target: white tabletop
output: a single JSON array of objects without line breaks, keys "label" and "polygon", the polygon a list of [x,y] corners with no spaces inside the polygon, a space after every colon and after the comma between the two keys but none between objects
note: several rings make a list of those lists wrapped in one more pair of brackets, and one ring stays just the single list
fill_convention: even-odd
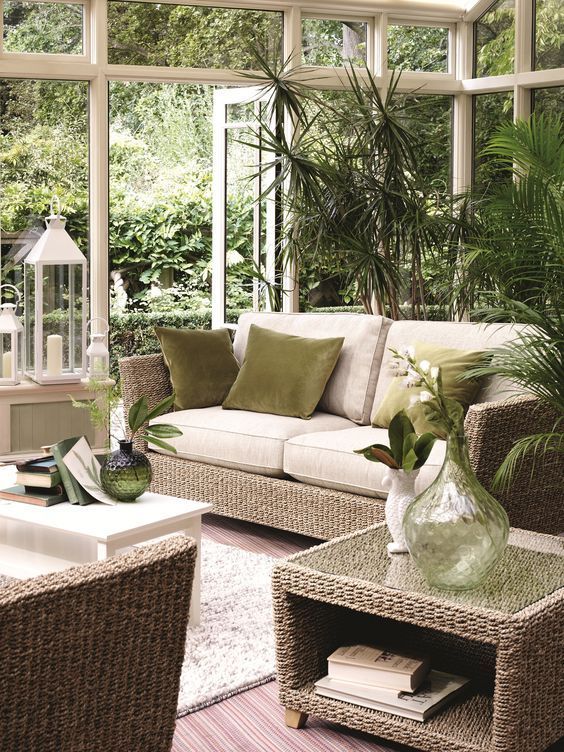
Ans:
[{"label": "white tabletop", "polygon": [[0,499],[0,519],[19,521],[107,541],[128,533],[135,533],[156,528],[161,524],[174,522],[178,523],[203,514],[212,508],[211,504],[146,492],[135,503],[118,503],[114,506],[98,503],[81,506],[65,502],[46,508],[19,502],[12,502]]}]

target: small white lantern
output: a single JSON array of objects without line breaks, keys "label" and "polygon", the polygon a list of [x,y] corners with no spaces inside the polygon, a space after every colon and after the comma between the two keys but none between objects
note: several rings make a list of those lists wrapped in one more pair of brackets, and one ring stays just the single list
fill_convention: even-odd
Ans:
[{"label": "small white lantern", "polygon": [[91,342],[86,352],[88,362],[87,373],[88,379],[95,380],[105,380],[109,378],[109,352],[105,343],[106,336],[109,331],[109,326],[107,321],[100,317],[92,318],[88,323],[87,328],[91,326],[95,321],[103,322],[105,328],[102,333],[91,333]]},{"label": "small white lantern", "polygon": [[17,303],[4,303],[0,304],[0,386],[15,386],[23,380],[24,371],[23,356],[24,352],[23,345],[23,326],[16,315],[17,304],[21,298],[19,291],[14,286],[8,284],[0,286],[0,295],[2,290],[9,288],[13,290],[17,296]]},{"label": "small white lantern", "polygon": [[32,379],[41,384],[78,382],[84,377],[86,361],[86,322],[87,266],[85,257],[65,230],[66,219],[60,213],[60,206],[54,214],[53,204],[60,201],[55,195],[51,204],[51,213],[46,222],[46,229],[24,261],[24,273],[26,372]]}]

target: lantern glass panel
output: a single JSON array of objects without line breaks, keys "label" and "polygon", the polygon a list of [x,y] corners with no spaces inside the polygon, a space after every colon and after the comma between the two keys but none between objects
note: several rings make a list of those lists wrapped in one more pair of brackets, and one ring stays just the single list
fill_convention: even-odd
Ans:
[{"label": "lantern glass panel", "polygon": [[[43,269],[43,345],[44,361],[49,376],[56,376],[60,373],[72,373],[82,368],[82,290],[83,274],[81,265],[45,265]],[[59,335],[62,341],[49,344],[51,335]]]},{"label": "lantern glass panel", "polygon": [[25,332],[26,366],[31,373],[35,370],[35,309],[36,287],[36,271],[35,266],[28,264],[24,264],[25,294]]},{"label": "lantern glass panel", "polygon": [[80,371],[83,365],[83,349],[84,345],[83,332],[84,321],[83,317],[85,302],[83,299],[83,288],[85,268],[81,265],[76,265],[71,267],[71,279],[73,292],[71,300],[71,318],[70,341],[72,345],[71,354],[71,370]]},{"label": "lantern glass panel", "polygon": [[12,359],[13,355],[12,350],[12,335],[5,333],[0,333],[0,377],[11,379],[12,377]]}]

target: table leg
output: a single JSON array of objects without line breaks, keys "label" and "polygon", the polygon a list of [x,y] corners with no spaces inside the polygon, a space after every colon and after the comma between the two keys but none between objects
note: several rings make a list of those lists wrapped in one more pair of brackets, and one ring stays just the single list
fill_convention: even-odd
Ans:
[{"label": "table leg", "polygon": [[103,560],[108,558],[114,555],[116,551],[116,547],[109,543],[101,541],[97,541],[97,560]]},{"label": "table leg", "polygon": [[190,610],[189,623],[192,626],[199,626],[201,617],[200,604],[201,554],[201,517],[198,516],[191,519],[182,531],[183,534],[196,540],[198,551],[196,561],[192,590]]},{"label": "table leg", "polygon": [[306,713],[288,708],[285,708],[285,722],[288,727],[296,729],[300,729],[304,727],[308,718],[308,714]]}]

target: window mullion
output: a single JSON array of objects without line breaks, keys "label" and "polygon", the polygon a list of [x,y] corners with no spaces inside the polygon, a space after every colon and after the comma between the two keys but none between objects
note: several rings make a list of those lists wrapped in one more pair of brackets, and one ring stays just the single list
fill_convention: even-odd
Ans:
[{"label": "window mullion", "polygon": [[92,0],[90,21],[91,27],[91,48],[92,60],[96,64],[97,76],[91,81],[89,103],[90,138],[89,161],[90,183],[90,297],[91,317],[109,318],[109,293],[108,289],[109,269],[108,257],[109,253],[109,191],[108,187],[109,175],[108,167],[109,151],[108,125],[109,121],[108,90],[108,83],[105,73],[107,61],[107,0]]}]

